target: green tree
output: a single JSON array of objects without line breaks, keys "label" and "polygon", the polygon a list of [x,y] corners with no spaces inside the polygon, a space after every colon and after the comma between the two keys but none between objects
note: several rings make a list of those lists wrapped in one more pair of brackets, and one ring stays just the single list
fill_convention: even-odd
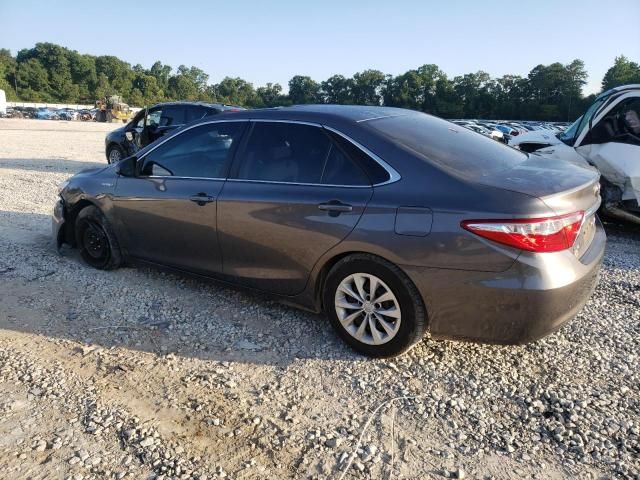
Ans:
[{"label": "green tree", "polygon": [[155,77],[159,86],[164,90],[168,89],[168,84],[169,78],[171,74],[172,68],[168,65],[163,65],[161,62],[157,61],[152,65],[148,73],[152,76]]},{"label": "green tree", "polygon": [[462,113],[464,117],[483,118],[491,118],[495,108],[495,98],[492,92],[494,88],[494,83],[489,74],[483,71],[480,71],[459,76],[454,78],[452,84],[454,90],[462,104]]},{"label": "green tree", "polygon": [[204,71],[197,67],[193,66],[189,68],[181,64],[178,68],[177,75],[182,75],[190,79],[194,84],[198,90],[202,92],[206,87],[209,76]]},{"label": "green tree", "polygon": [[492,91],[496,104],[494,110],[493,118],[501,119],[505,118],[512,119],[520,118],[518,114],[524,104],[527,93],[527,80],[517,75],[505,75],[495,80]]},{"label": "green tree", "polygon": [[48,74],[46,68],[35,58],[30,58],[19,63],[17,74],[17,85],[19,98],[28,101],[52,101],[53,97],[50,92],[48,80]]},{"label": "green tree", "polygon": [[32,60],[37,60],[47,73],[47,82],[46,95],[43,91],[43,96],[50,100],[59,101],[64,101],[72,97],[78,90],[73,88],[69,58],[69,50],[60,46],[49,43],[37,43],[35,47],[31,49],[24,49],[18,52],[17,59],[18,63],[23,63]]},{"label": "green tree", "polygon": [[321,82],[321,93],[324,103],[337,104],[349,104],[354,102],[353,93],[354,81],[350,78],[346,78],[342,75],[333,75],[325,81]]},{"label": "green tree", "polygon": [[[132,82],[134,74],[129,63],[123,61],[114,56],[99,56],[95,58],[96,68],[96,72],[98,76],[105,75],[112,90],[107,95],[112,95],[117,94],[127,99],[132,86]],[[97,91],[94,96],[97,98],[101,98]]]},{"label": "green tree", "polygon": [[257,105],[253,106],[268,107],[272,107],[280,105],[283,103],[282,94],[282,86],[277,83],[267,83],[264,87],[259,87],[256,91],[257,100]]},{"label": "green tree", "polygon": [[629,84],[635,84],[640,83],[640,65],[637,63],[629,60],[624,56],[622,55],[615,58],[614,65],[610,68],[606,72],[602,82],[602,89],[605,91],[618,86]]},{"label": "green tree", "polygon": [[113,89],[110,83],[108,77],[104,73],[100,73],[98,76],[95,90],[94,91],[94,99],[100,99],[105,98],[113,94]]},{"label": "green tree", "polygon": [[435,83],[435,92],[433,95],[433,105],[431,113],[432,113],[445,118],[460,118],[463,114],[463,106],[453,87],[453,83],[444,75],[442,76],[438,76]]},{"label": "green tree", "polygon": [[128,98],[128,103],[133,106],[139,106],[141,107],[147,105],[147,103],[143,94],[139,89],[134,87],[131,91]]},{"label": "green tree", "polygon": [[78,95],[77,93],[76,101],[83,103],[93,103],[94,99],[94,94],[97,83],[97,74],[96,70],[95,57],[88,55],[81,55],[74,51],[69,53],[69,60],[72,83],[77,86]]},{"label": "green tree", "polygon": [[386,84],[386,77],[384,73],[378,70],[370,70],[372,69],[354,74],[351,89],[354,103],[365,105],[382,105],[384,91],[383,89]]},{"label": "green tree", "polygon": [[306,104],[317,103],[321,101],[320,90],[320,85],[308,76],[304,76],[296,75],[289,82],[289,98],[293,104]]},{"label": "green tree", "polygon": [[257,97],[252,84],[240,78],[225,77],[219,84],[215,85],[214,91],[216,95],[217,101],[224,103],[245,106],[255,105],[257,102]]},{"label": "green tree", "polygon": [[[594,100],[581,94],[588,76],[583,62],[577,59],[567,64],[556,63],[535,66],[525,78],[509,74],[495,79],[482,71],[460,75],[451,79],[435,64],[426,64],[395,76],[387,75],[378,70],[367,69],[350,77],[334,75],[319,83],[308,76],[295,75],[289,82],[289,95],[283,95],[280,84],[269,83],[257,89],[245,79],[227,77],[217,84],[209,84],[209,76],[199,67],[180,65],[176,71],[157,60],[148,70],[141,64],[132,65],[112,55],[95,56],[84,54],[50,43],[38,43],[32,48],[20,50],[15,59],[7,49],[0,49],[0,88],[5,90],[9,99],[20,98],[24,100],[87,103],[106,96],[119,95],[127,102],[136,106],[147,105],[166,100],[196,100],[215,101],[252,107],[266,107],[296,103],[329,103],[397,106],[427,112],[446,117],[463,117],[517,119],[573,120]],[[603,89],[628,83],[640,83],[640,66],[620,55],[603,79]]]},{"label": "green tree", "polygon": [[133,88],[129,97],[128,101],[131,105],[136,106],[150,105],[162,101],[164,98],[164,93],[158,82],[157,78],[144,72],[140,73],[137,73],[132,83]]},{"label": "green tree", "polygon": [[17,66],[17,62],[8,49],[0,49],[0,89],[5,91],[8,100],[17,100],[17,94],[15,90],[15,74]]},{"label": "green tree", "polygon": [[[411,70],[388,81],[385,93],[385,104],[399,107],[406,108],[438,114],[438,103],[436,100],[436,95],[438,91],[447,93],[450,97],[452,93],[448,87],[448,80],[446,75],[437,65],[431,64],[426,64],[415,70]],[[451,98],[447,100],[450,102]]]},{"label": "green tree", "polygon": [[169,78],[168,89],[167,93],[170,99],[193,100],[198,100],[200,96],[200,91],[197,84],[194,81],[189,75],[178,74]]}]

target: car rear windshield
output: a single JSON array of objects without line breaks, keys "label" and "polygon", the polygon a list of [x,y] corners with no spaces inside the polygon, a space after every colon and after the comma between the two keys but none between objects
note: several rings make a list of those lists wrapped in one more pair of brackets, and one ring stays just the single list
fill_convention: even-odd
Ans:
[{"label": "car rear windshield", "polygon": [[449,122],[424,114],[410,114],[405,116],[388,117],[369,121],[368,126],[395,142],[419,154],[428,161],[464,176],[471,176],[486,175],[493,172],[510,168],[526,160],[527,155],[515,149],[506,146],[494,140]]}]

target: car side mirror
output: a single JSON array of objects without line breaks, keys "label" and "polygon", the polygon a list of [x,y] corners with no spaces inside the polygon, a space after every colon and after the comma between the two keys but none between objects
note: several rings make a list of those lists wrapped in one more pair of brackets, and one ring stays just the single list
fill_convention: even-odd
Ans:
[{"label": "car side mirror", "polygon": [[116,169],[116,173],[121,176],[128,177],[134,177],[136,173],[137,157],[133,156],[122,160],[117,165]]},{"label": "car side mirror", "polygon": [[133,141],[133,133],[130,131],[126,131],[125,133],[125,137],[129,142]]}]

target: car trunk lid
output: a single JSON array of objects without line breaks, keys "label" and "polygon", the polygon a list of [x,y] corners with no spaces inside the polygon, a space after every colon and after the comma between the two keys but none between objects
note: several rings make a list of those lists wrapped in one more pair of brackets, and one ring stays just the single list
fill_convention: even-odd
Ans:
[{"label": "car trunk lid", "polygon": [[527,160],[507,169],[494,172],[489,176],[478,178],[476,182],[494,187],[522,193],[539,198],[557,215],[564,215],[580,211],[584,212],[584,216],[580,231],[573,247],[574,254],[579,257],[587,250],[595,235],[596,227],[596,219],[595,214],[601,204],[600,193],[599,174],[595,169],[579,166],[565,161],[549,159],[533,154]]}]

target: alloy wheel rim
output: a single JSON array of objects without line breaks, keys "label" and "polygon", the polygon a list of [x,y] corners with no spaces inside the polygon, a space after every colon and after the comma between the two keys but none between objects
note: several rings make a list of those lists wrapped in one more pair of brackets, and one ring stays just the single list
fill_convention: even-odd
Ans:
[{"label": "alloy wheel rim", "polygon": [[335,299],[335,307],[338,318],[345,331],[360,342],[371,345],[382,345],[392,340],[398,333],[401,322],[401,311],[399,303],[393,291],[380,279],[373,275],[365,273],[354,273],[343,279],[336,290]]},{"label": "alloy wheel rim", "polygon": [[109,159],[111,163],[113,163],[119,161],[121,156],[119,150],[115,148],[109,152]]}]

